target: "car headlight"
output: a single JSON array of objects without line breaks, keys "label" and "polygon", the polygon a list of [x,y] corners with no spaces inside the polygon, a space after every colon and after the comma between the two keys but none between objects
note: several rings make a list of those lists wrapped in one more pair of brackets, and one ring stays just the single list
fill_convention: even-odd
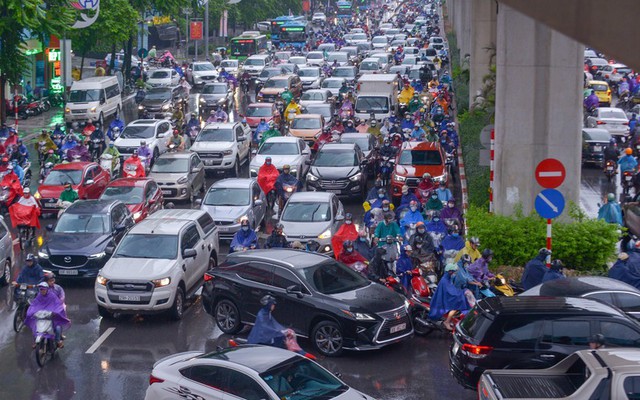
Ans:
[{"label": "car headlight", "polygon": [[247,219],[247,215],[243,215],[239,217],[234,220],[234,223],[240,223],[243,219]]},{"label": "car headlight", "polygon": [[103,252],[96,253],[89,256],[87,257],[90,259],[95,259],[104,257],[106,254],[107,253],[103,251]]},{"label": "car headlight", "polygon": [[135,220],[139,219],[142,215],[142,211],[139,211],[133,214],[133,219]]},{"label": "car headlight", "polygon": [[143,105],[139,105],[138,108],[138,110],[144,110],[144,106]]},{"label": "car headlight", "polygon": [[328,229],[322,233],[317,237],[320,239],[330,239],[332,237],[332,233],[330,229]]},{"label": "car headlight", "polygon": [[342,310],[342,312],[351,317],[357,320],[364,321],[375,321],[375,318],[369,314],[365,313],[353,312],[346,310]]},{"label": "car headlight", "polygon": [[252,177],[256,177],[257,175],[257,171],[254,169],[250,169],[250,176]]},{"label": "car headlight", "polygon": [[184,176],[177,180],[178,185],[179,184],[184,184],[188,182],[188,177]]},{"label": "car headlight", "polygon": [[37,190],[35,194],[34,195],[34,196],[37,200],[41,199],[41,196],[39,192]]},{"label": "car headlight", "polygon": [[106,286],[107,282],[108,284],[108,279],[100,275],[99,274],[96,278],[96,283],[100,284],[98,285]]},{"label": "car headlight", "polygon": [[228,156],[233,154],[233,151],[231,150],[225,150],[223,153],[223,155]]},{"label": "car headlight", "polygon": [[152,282],[156,288],[158,287],[162,287],[167,286],[171,283],[171,279],[170,277],[166,277],[166,278],[152,280]]},{"label": "car headlight", "polygon": [[394,181],[399,182],[404,182],[406,181],[406,177],[398,175],[393,174],[395,175],[393,177]]},{"label": "car headlight", "polygon": [[405,298],[404,301],[404,303],[405,309],[409,310],[408,309],[410,308],[411,304],[409,300]]},{"label": "car headlight", "polygon": [[162,106],[162,110],[165,111],[169,110],[170,106],[170,105],[167,104]]},{"label": "car headlight", "polygon": [[90,113],[91,112],[93,113],[97,111],[97,107],[94,107],[90,109]]},{"label": "car headlight", "polygon": [[353,176],[349,178],[350,181],[355,182],[360,180],[363,173],[359,172]]},{"label": "car headlight", "polygon": [[206,99],[202,97],[200,97],[199,100],[200,103],[206,103]]},{"label": "car headlight", "polygon": [[318,180],[319,178],[314,175],[310,173],[308,173],[306,177],[307,181],[311,181],[314,182]]},{"label": "car headlight", "polygon": [[65,113],[69,114],[71,113],[71,109],[68,107],[65,108]]},{"label": "car headlight", "polygon": [[40,250],[39,252],[38,250],[38,257],[43,259],[47,259],[49,258],[49,254],[45,251]]}]

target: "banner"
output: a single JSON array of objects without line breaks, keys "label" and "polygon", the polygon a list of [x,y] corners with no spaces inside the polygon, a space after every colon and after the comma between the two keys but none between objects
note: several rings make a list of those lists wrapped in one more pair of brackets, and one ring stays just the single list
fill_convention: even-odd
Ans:
[{"label": "banner", "polygon": [[203,23],[200,21],[194,21],[190,23],[190,39],[193,40],[201,40],[203,37]]}]

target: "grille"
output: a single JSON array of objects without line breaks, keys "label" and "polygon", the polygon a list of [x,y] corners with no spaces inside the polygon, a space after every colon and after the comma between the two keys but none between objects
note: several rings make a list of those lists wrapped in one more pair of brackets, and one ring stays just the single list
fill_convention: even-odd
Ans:
[{"label": "grille", "polygon": [[121,153],[130,154],[134,152],[134,150],[137,150],[137,147],[118,147],[118,151]]},{"label": "grille", "polygon": [[223,158],[223,154],[220,152],[198,152],[198,155],[202,158]]},{"label": "grille", "polygon": [[117,282],[109,281],[107,284],[108,289],[111,290],[123,291],[132,292],[151,292],[153,289],[153,285],[149,282],[143,283],[139,283]]},{"label": "grille", "polygon": [[323,189],[345,189],[348,185],[348,181],[338,180],[339,181],[327,180],[321,180],[320,183]]},{"label": "grille", "polygon": [[204,80],[212,80],[216,78],[213,76],[202,76],[201,79]]},{"label": "grille", "polygon": [[55,265],[63,267],[77,267],[86,264],[87,260],[87,256],[52,255],[50,258],[50,262]]},{"label": "grille", "polygon": [[[404,310],[404,315],[399,318],[400,319],[387,320],[383,323],[376,340],[378,342],[382,342],[396,338],[401,336],[409,332],[412,328],[410,319]],[[405,328],[399,331],[392,333],[389,330],[393,327],[400,324],[405,324]]]},{"label": "grille", "polygon": [[174,186],[177,185],[173,182],[158,182],[156,183],[160,186]]},{"label": "grille", "polygon": [[414,187],[418,186],[420,179],[418,178],[408,178],[406,181],[407,186]]},{"label": "grille", "polygon": [[72,113],[75,114],[84,114],[88,111],[85,109],[79,109],[77,110],[72,110]]}]

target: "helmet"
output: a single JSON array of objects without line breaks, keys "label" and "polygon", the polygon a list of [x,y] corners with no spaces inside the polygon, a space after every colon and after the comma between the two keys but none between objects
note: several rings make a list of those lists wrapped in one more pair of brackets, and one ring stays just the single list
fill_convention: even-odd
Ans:
[{"label": "helmet", "polygon": [[417,244],[421,244],[425,241],[424,240],[423,236],[419,235],[416,235],[414,239],[414,243]]},{"label": "helmet", "polygon": [[266,295],[261,298],[260,303],[264,306],[266,306],[272,304],[277,304],[275,297],[274,297],[271,295]]},{"label": "helmet", "polygon": [[353,245],[353,241],[351,240],[346,240],[343,242],[343,246],[346,248],[347,247],[352,247]]},{"label": "helmet", "polygon": [[140,143],[141,146],[146,146],[146,142],[145,140],[141,140]]},{"label": "helmet", "polygon": [[345,220],[352,220],[353,218],[353,217],[352,213],[347,212],[345,215]]},{"label": "helmet", "polygon": [[277,230],[282,230],[284,229],[284,225],[280,223],[276,224],[274,229]]},{"label": "helmet", "polygon": [[41,289],[48,289],[49,287],[48,283],[46,282],[41,282],[38,284],[38,288]]},{"label": "helmet", "polygon": [[447,264],[445,268],[445,272],[456,271],[458,270],[458,266],[455,264]]},{"label": "helmet", "polygon": [[471,237],[469,240],[469,242],[473,244],[480,245],[480,241],[478,237]]},{"label": "helmet", "polygon": [[610,201],[614,201],[615,199],[615,194],[613,193],[609,193],[607,196],[607,200]]},{"label": "helmet", "polygon": [[289,164],[285,164],[285,166],[284,164],[282,168],[284,170],[282,171],[286,170],[290,170],[291,168]]},{"label": "helmet", "polygon": [[33,253],[29,253],[25,258],[26,261],[35,261],[35,257]]},{"label": "helmet", "polygon": [[605,339],[604,335],[600,334],[595,334],[589,337],[589,343],[594,343],[600,346],[604,345],[605,343]]},{"label": "helmet", "polygon": [[634,154],[633,153],[633,150],[630,148],[626,148],[625,150],[625,154],[630,155]]},{"label": "helmet", "polygon": [[493,256],[494,254],[494,252],[490,249],[486,248],[488,249],[483,250],[482,255],[483,258],[487,258]]},{"label": "helmet", "polygon": [[386,193],[385,189],[381,187],[381,188],[378,189],[377,193],[380,194],[384,194]]},{"label": "helmet", "polygon": [[249,220],[245,218],[246,219],[242,219],[240,225],[243,226],[249,226],[250,224],[249,225]]},{"label": "helmet", "polygon": [[463,254],[461,258],[461,261],[462,259],[463,263],[468,263],[469,265],[472,261],[471,258],[469,254]]},{"label": "helmet", "polygon": [[412,251],[413,251],[413,250],[412,246],[407,244],[407,245],[404,246],[404,248],[405,252]]},{"label": "helmet", "polygon": [[422,177],[423,179],[427,179],[431,178],[431,175],[428,173],[424,173]]},{"label": "helmet", "polygon": [[541,248],[539,251],[539,255],[542,255],[547,256],[552,254],[551,250],[550,250],[546,248]]},{"label": "helmet", "polygon": [[23,193],[25,194],[29,194],[30,193],[30,189],[31,188],[27,187],[23,189]]},{"label": "helmet", "polygon": [[558,270],[562,269],[564,266],[564,265],[561,260],[557,259],[553,261],[552,261],[551,265],[551,269]]},{"label": "helmet", "polygon": [[56,277],[54,273],[49,271],[50,272],[46,272],[44,275],[45,280],[55,279],[55,277]]}]

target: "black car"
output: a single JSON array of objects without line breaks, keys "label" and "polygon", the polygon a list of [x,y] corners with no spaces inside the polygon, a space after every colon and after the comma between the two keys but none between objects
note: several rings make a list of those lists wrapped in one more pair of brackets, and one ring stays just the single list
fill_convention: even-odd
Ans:
[{"label": "black car", "polygon": [[321,146],[316,155],[314,160],[310,163],[310,167],[306,177],[307,187],[307,191],[324,191],[341,195],[351,196],[357,195],[364,199],[366,195],[367,183],[366,171],[367,161],[362,151],[358,145],[354,143],[328,143]]},{"label": "black car", "polygon": [[138,118],[141,118],[145,110],[153,117],[156,115],[166,116],[171,114],[178,106],[186,106],[188,103],[188,96],[185,90],[182,86],[176,86],[172,87],[156,87],[148,90],[144,99],[138,106]]},{"label": "black car", "polygon": [[208,83],[203,86],[199,99],[200,106],[205,116],[208,111],[215,109],[217,106],[221,106],[226,112],[230,111],[233,103],[233,93],[234,95],[233,87],[227,82],[216,82],[214,83]]},{"label": "black car", "polygon": [[592,164],[600,167],[604,167],[604,151],[607,146],[610,146],[611,134],[606,129],[600,128],[582,128],[582,164]]},{"label": "black car", "polygon": [[599,301],[582,298],[562,297],[517,297],[496,297],[480,300],[476,305],[457,326],[454,335],[454,340],[449,353],[449,364],[451,372],[460,384],[468,388],[475,389],[482,373],[488,369],[501,369],[505,368],[520,369],[546,368],[555,364],[575,351],[588,348],[590,335],[603,334],[607,347],[640,347],[640,324],[617,309]]},{"label": "black car", "polygon": [[222,265],[207,272],[202,296],[205,309],[214,317],[219,328],[225,333],[232,334],[239,332],[244,324],[253,324],[261,307],[260,299],[267,294],[273,295],[278,301],[273,317],[283,325],[291,328],[300,336],[307,337],[324,356],[338,356],[345,349],[362,350],[379,348],[402,340],[413,335],[413,328],[407,311],[408,303],[404,297],[377,283],[373,283],[354,271],[333,259],[319,254],[287,249],[271,249],[267,250],[256,250],[230,254]]},{"label": "black car", "polygon": [[376,173],[376,168],[380,159],[378,142],[376,137],[374,135],[367,133],[345,133],[340,136],[340,143],[357,143],[364,155],[367,164],[366,168],[369,175],[372,176]]},{"label": "black car", "polygon": [[116,246],[129,228],[134,225],[133,217],[126,205],[120,201],[106,200],[78,200],[66,209],[55,226],[47,225],[49,232],[44,244],[38,253],[40,263],[43,268],[52,271],[62,278],[95,278],[98,272],[106,263],[109,257],[104,250],[109,246]]}]

